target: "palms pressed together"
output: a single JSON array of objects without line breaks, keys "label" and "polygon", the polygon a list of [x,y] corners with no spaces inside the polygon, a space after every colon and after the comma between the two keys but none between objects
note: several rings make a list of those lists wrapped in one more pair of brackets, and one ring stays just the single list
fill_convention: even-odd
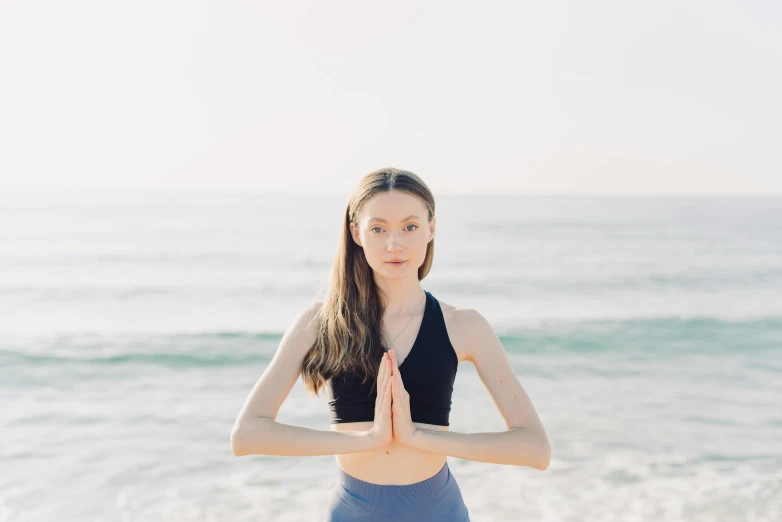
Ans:
[{"label": "palms pressed together", "polygon": [[414,435],[417,428],[411,418],[409,401],[410,397],[403,384],[394,350],[392,349],[384,354],[378,376],[378,392],[375,411],[375,425],[372,430],[373,434],[378,437],[383,446],[392,440],[396,440],[401,443],[408,443]]}]

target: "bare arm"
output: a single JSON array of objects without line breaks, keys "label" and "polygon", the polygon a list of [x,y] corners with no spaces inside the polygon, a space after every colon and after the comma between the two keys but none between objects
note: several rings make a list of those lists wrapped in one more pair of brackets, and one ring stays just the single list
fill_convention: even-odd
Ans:
[{"label": "bare arm", "polygon": [[231,435],[231,446],[233,454],[237,456],[252,455],[307,456],[328,455],[370,451],[378,446],[368,431],[356,432],[340,432],[328,430],[319,430],[279,423],[269,417],[246,420],[237,431],[235,427]]},{"label": "bare arm", "polygon": [[481,462],[526,466],[541,470],[548,469],[550,454],[547,444],[543,445],[538,435],[526,428],[518,427],[501,432],[463,433],[458,432],[421,429],[416,430],[410,445],[417,448],[454,457]]},{"label": "bare arm", "polygon": [[300,313],[285,333],[271,362],[251,391],[233,427],[230,438],[232,453],[237,456],[256,454],[290,456],[309,456],[341,454],[368,451],[381,446],[370,431],[359,432],[339,432],[328,430],[318,430],[279,423],[275,419],[282,404],[299,378],[303,357],[315,341],[318,319],[321,303],[314,303]]},{"label": "bare arm", "polygon": [[428,451],[475,461],[526,466],[541,470],[547,469],[550,462],[551,449],[546,433],[530,399],[515,375],[503,347],[488,321],[477,310],[463,309],[455,323],[454,334],[450,339],[455,343],[461,343],[471,362],[474,366],[506,423],[508,430],[503,432],[465,433],[419,429],[414,432],[410,445]]}]

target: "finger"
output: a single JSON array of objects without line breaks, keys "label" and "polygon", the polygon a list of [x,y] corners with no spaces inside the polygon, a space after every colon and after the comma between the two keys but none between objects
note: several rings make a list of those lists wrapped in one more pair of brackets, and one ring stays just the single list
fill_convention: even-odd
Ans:
[{"label": "finger", "polygon": [[386,355],[384,354],[379,368],[377,380],[379,384],[380,383],[384,374],[384,370],[387,363],[386,362]]},{"label": "finger", "polygon": [[[403,382],[401,376],[401,372],[397,371],[396,373],[398,374],[398,384],[401,386],[399,387],[403,387]],[[393,361],[394,367],[398,369],[398,365],[397,367],[398,362],[396,358],[395,357]]]},{"label": "finger", "polygon": [[404,391],[404,385],[401,376],[401,374],[397,373],[398,374],[394,376],[395,385],[395,389],[401,398],[401,395]]},{"label": "finger", "polygon": [[389,380],[386,384],[382,397],[382,402],[381,407],[383,411],[384,411],[390,408],[391,399],[390,398],[390,392],[391,386]]},{"label": "finger", "polygon": [[381,380],[379,384],[379,390],[384,390],[386,384],[389,380],[391,376],[388,370],[388,363],[384,356],[383,366],[380,371],[381,375]]},{"label": "finger", "polygon": [[[386,366],[385,355],[384,355],[382,364],[379,370],[377,379],[376,388],[378,395],[381,395],[385,389],[386,383],[388,382],[389,376]],[[382,403],[382,397],[380,397],[378,402]]]},{"label": "finger", "polygon": [[[393,379],[393,375],[392,375],[389,367],[387,366],[385,376],[385,379],[386,383],[390,383]],[[391,362],[389,361],[387,361],[387,365]]]}]

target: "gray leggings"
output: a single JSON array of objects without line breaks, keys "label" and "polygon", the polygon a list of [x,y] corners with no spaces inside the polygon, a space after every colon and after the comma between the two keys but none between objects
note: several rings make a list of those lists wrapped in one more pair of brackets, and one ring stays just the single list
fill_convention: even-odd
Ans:
[{"label": "gray leggings", "polygon": [[417,521],[438,522],[469,522],[468,510],[462,498],[461,491],[446,462],[437,474],[423,481],[408,485],[379,485],[363,481],[349,475],[340,469],[337,484],[330,495],[323,522],[413,522]]}]

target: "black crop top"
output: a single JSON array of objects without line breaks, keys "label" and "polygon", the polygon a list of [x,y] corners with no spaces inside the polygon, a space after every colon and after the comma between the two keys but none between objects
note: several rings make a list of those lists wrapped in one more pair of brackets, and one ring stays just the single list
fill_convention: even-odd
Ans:
[{"label": "black crop top", "polygon": [[[452,393],[458,364],[458,358],[448,336],[442,311],[439,302],[426,290],[426,300],[424,313],[419,331],[411,349],[399,368],[404,386],[410,397],[411,421],[416,422],[448,427]],[[372,378],[362,386],[361,378],[352,373],[343,372],[328,380],[329,403],[331,414],[330,424],[366,421],[373,421],[376,397]]]}]

